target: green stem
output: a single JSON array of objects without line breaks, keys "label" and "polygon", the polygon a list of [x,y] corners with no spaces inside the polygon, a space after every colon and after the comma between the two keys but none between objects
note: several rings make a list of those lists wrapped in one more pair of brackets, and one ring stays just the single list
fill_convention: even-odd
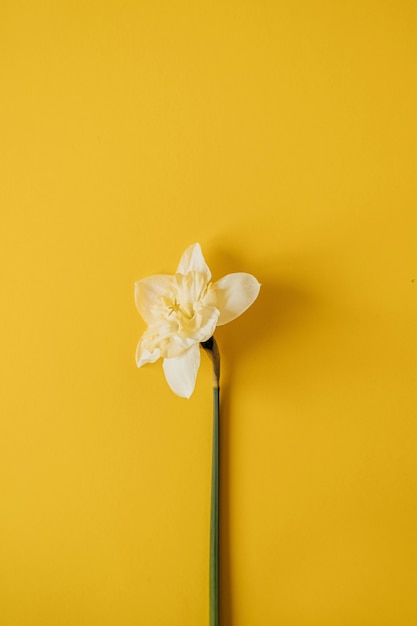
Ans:
[{"label": "green stem", "polygon": [[212,471],[211,498],[210,537],[210,619],[210,626],[218,626],[219,622],[219,416],[220,412],[219,399],[219,386],[213,388],[213,426]]},{"label": "green stem", "polygon": [[210,558],[209,581],[209,622],[210,626],[219,626],[219,461],[220,439],[220,391],[219,387],[220,371],[220,356],[217,344],[213,336],[206,341],[201,343],[202,348],[206,351],[212,362],[213,368],[213,427],[212,460],[211,504],[210,525]]}]

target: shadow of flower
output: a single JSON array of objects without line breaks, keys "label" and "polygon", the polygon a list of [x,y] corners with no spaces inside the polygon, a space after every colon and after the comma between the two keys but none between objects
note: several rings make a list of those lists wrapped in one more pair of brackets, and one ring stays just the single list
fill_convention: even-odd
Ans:
[{"label": "shadow of flower", "polygon": [[[261,363],[263,349],[271,342],[278,343],[290,340],[291,334],[296,333],[297,329],[308,322],[308,317],[315,305],[314,298],[308,290],[294,280],[275,274],[273,269],[278,266],[272,262],[269,271],[253,269],[249,272],[254,274],[262,284],[261,290],[257,300],[243,315],[231,323],[217,329],[216,334],[226,372],[221,378],[221,423],[220,436],[221,440],[220,461],[220,622],[233,626],[233,603],[231,539],[232,532],[231,521],[231,472],[230,443],[231,435],[230,418],[233,402],[233,390],[236,373],[243,363],[253,364],[255,358]],[[232,264],[229,255],[216,255],[223,268],[234,267],[241,269],[243,264],[234,259]]]}]

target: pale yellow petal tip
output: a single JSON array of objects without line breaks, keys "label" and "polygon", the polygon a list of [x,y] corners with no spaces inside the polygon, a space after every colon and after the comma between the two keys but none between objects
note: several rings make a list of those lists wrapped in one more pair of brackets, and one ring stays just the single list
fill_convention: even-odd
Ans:
[{"label": "pale yellow petal tip", "polygon": [[154,363],[161,357],[159,348],[152,352],[143,347],[143,340],[141,339],[137,347],[136,354],[135,358],[137,367],[140,368],[149,363]]},{"label": "pale yellow petal tip", "polygon": [[189,272],[196,271],[206,276],[208,282],[211,278],[211,273],[202,253],[201,245],[197,242],[188,246],[182,255],[177,268],[177,273],[182,274],[186,274]]},{"label": "pale yellow petal tip", "polygon": [[199,344],[196,343],[183,353],[177,357],[169,358],[165,358],[163,362],[163,369],[167,383],[175,394],[183,398],[190,399],[195,387],[197,374],[200,364],[200,353]]}]

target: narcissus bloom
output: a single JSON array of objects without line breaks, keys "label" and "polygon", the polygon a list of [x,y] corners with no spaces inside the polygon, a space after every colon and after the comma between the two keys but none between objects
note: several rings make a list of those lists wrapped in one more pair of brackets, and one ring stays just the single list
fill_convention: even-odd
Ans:
[{"label": "narcissus bloom", "polygon": [[200,343],[208,340],[214,333],[216,326],[226,324],[241,315],[254,301],[258,296],[260,285],[255,277],[246,273],[237,273],[229,274],[216,282],[211,282],[211,273],[204,259],[200,245],[196,243],[188,247],[182,256],[175,275],[162,274],[154,275],[139,281],[135,285],[135,301],[139,312],[148,326],[137,347],[136,360],[138,367],[152,363],[163,357],[163,368],[168,384],[177,395],[189,398],[193,392],[200,361]]}]

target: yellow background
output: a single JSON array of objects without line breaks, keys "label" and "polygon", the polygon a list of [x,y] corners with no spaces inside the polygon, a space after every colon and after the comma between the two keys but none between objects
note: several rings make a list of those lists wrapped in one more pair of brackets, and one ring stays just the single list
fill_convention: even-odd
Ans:
[{"label": "yellow background", "polygon": [[263,285],[259,299],[243,317],[216,332],[223,356],[222,491],[222,626],[409,626],[416,624],[417,542],[416,378],[417,372],[417,177],[417,6],[413,0],[184,2],[125,0],[25,2],[6,0],[0,6],[0,212],[1,321],[0,326],[0,623],[4,626],[201,626],[207,624],[208,548],[211,415],[210,366],[204,357],[194,395],[189,401],[176,398],[165,383],[159,363],[137,371],[134,360],[136,344],[145,327],[133,304],[133,282],[155,272],[173,272],[186,245],[199,241],[215,278],[236,270],[254,273]]}]

